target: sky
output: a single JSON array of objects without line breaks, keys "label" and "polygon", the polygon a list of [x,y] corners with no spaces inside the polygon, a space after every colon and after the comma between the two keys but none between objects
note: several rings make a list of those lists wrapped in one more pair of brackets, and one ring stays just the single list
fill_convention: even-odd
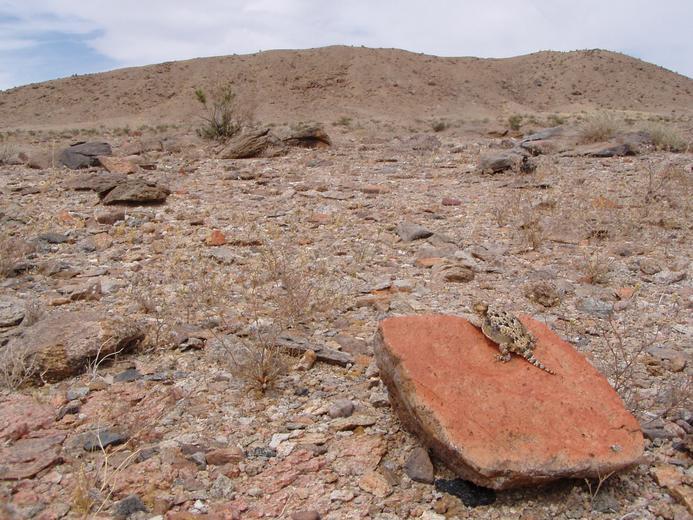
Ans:
[{"label": "sky", "polygon": [[568,50],[601,48],[626,53],[693,78],[693,0],[347,0],[330,2],[325,0],[0,0],[0,89],[67,76],[205,56],[254,53],[262,50],[311,48],[334,44],[394,48],[445,56],[510,57],[543,50]]}]

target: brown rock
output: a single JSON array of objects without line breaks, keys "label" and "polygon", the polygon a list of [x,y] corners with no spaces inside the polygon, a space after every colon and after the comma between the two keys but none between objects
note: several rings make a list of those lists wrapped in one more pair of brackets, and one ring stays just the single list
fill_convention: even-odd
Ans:
[{"label": "brown rock", "polygon": [[212,450],[206,454],[206,458],[207,464],[218,466],[234,462],[239,462],[245,458],[244,451],[234,445],[230,447]]},{"label": "brown rock", "polygon": [[97,223],[108,225],[112,225],[119,221],[125,220],[125,212],[121,210],[115,210],[111,211],[107,210],[100,210],[95,212],[94,217]]},{"label": "brown rock", "polygon": [[461,200],[459,199],[448,197],[446,197],[442,199],[442,205],[445,206],[457,206],[461,205]]},{"label": "brown rock", "polygon": [[138,169],[137,165],[127,159],[120,157],[99,156],[98,159],[101,165],[108,171],[112,173],[127,174],[136,173]]},{"label": "brown rock", "polygon": [[128,178],[124,175],[104,172],[76,176],[66,184],[71,189],[79,191],[86,190],[90,190],[95,191],[101,197],[105,196],[107,193],[120,183],[124,182]]},{"label": "brown rock", "polygon": [[158,203],[164,202],[171,192],[167,187],[154,182],[141,179],[129,179],[116,186],[104,196],[102,200],[103,204],[107,205],[123,203],[127,204]]},{"label": "brown rock", "polygon": [[359,487],[365,491],[374,495],[380,498],[384,498],[392,493],[392,488],[384,476],[380,473],[376,471],[370,471],[361,477],[358,482]]},{"label": "brown rock", "polygon": [[365,427],[374,425],[377,420],[375,417],[370,416],[356,415],[358,416],[344,417],[332,420],[330,424],[331,428],[337,431],[342,431],[353,430],[359,427]]},{"label": "brown rock", "polygon": [[293,131],[291,135],[284,139],[285,143],[290,146],[296,146],[310,148],[316,148],[329,147],[331,144],[331,140],[322,127],[318,126],[307,126]]},{"label": "brown rock", "polygon": [[404,466],[405,472],[409,478],[415,481],[430,484],[434,482],[434,468],[427,451],[420,447],[416,447],[409,456]]},{"label": "brown rock", "polygon": [[685,505],[689,513],[693,515],[693,487],[689,485],[683,484],[676,486],[670,490],[671,494],[682,504]]},{"label": "brown rock", "polygon": [[292,513],[291,518],[293,520],[320,520],[321,518],[320,514],[316,511],[300,511]]},{"label": "brown rock", "polygon": [[317,354],[312,350],[306,350],[299,361],[296,365],[296,370],[302,371],[306,371],[311,369],[315,363],[317,359]]},{"label": "brown rock", "polygon": [[463,318],[440,315],[418,316],[390,318],[381,322],[375,344],[376,357],[382,378],[388,388],[392,404],[406,428],[415,433],[434,454],[461,477],[487,487],[502,489],[541,483],[564,477],[597,477],[626,467],[636,462],[643,452],[643,438],[638,424],[606,380],[585,358],[543,325],[528,318],[521,319],[538,340],[536,357],[556,370],[557,375],[546,374],[517,356],[508,363],[494,362],[499,348],[483,336],[479,330]]},{"label": "brown rock", "polygon": [[474,278],[474,273],[472,269],[466,266],[458,265],[444,265],[436,272],[444,281],[454,283],[466,283],[472,281]]},{"label": "brown rock", "polygon": [[682,483],[683,475],[679,472],[677,468],[671,465],[665,464],[659,464],[651,469],[651,473],[657,483],[661,487],[672,488]]},{"label": "brown rock", "polygon": [[108,355],[117,352],[125,353],[134,348],[145,336],[142,330],[136,323],[104,318],[95,311],[55,312],[28,328],[19,336],[13,339],[10,343],[17,342],[29,348],[29,352],[34,355],[38,367],[37,371],[45,382],[54,382],[78,374],[83,370],[89,361],[97,357],[102,359]]}]

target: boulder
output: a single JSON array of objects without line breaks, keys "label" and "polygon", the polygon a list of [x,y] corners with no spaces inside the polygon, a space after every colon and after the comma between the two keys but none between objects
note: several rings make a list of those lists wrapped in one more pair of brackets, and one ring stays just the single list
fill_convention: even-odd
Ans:
[{"label": "boulder", "polygon": [[20,324],[24,318],[25,314],[25,305],[23,300],[10,296],[0,296],[0,328],[12,327]]},{"label": "boulder", "polygon": [[70,180],[67,184],[69,188],[77,191],[90,190],[94,191],[102,198],[111,190],[120,183],[126,182],[127,178],[125,174],[102,172],[82,175]]},{"label": "boulder", "polygon": [[509,363],[496,362],[497,346],[483,336],[479,329],[461,317],[440,315],[387,318],[380,323],[374,349],[381,376],[388,389],[392,405],[405,427],[418,436],[421,441],[438,459],[461,477],[482,486],[498,489],[540,484],[560,478],[596,478],[635,464],[643,452],[643,437],[636,419],[625,409],[621,400],[605,378],[579,353],[544,325],[524,316],[521,320],[537,338],[536,357],[556,371],[557,375],[547,374],[516,355]]},{"label": "boulder", "polygon": [[171,192],[168,188],[155,182],[142,179],[129,179],[117,185],[104,196],[102,200],[103,204],[107,205],[118,204],[144,204],[163,203]]},{"label": "boulder", "polygon": [[502,153],[491,153],[480,156],[478,168],[480,172],[493,174],[495,173],[499,173],[506,170],[513,169],[520,160],[520,156],[514,154]]},{"label": "boulder", "polygon": [[117,352],[126,353],[137,345],[144,337],[144,333],[138,324],[104,317],[95,311],[65,311],[52,314],[23,331],[21,335],[13,338],[5,348],[25,348],[28,355],[33,356],[37,367],[36,373],[41,375],[43,381],[54,382],[80,373],[95,358],[102,359]]},{"label": "boulder", "polygon": [[71,169],[79,169],[100,165],[98,156],[108,156],[112,154],[111,146],[107,143],[103,142],[82,142],[71,145],[67,148],[62,150],[58,158],[59,163]]}]

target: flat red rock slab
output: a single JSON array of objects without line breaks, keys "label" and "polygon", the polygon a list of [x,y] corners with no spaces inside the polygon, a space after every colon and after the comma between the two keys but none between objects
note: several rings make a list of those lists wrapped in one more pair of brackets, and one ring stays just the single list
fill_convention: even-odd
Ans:
[{"label": "flat red rock slab", "polygon": [[406,428],[418,436],[437,458],[462,477],[483,486],[499,489],[542,483],[565,477],[599,477],[631,465],[643,454],[643,439],[638,422],[624,407],[620,398],[607,381],[583,356],[544,325],[524,316],[521,320],[537,338],[535,356],[558,375],[548,374],[515,355],[508,363],[497,362],[498,347],[462,317],[439,315],[388,318],[381,322],[374,347],[381,376],[388,389],[393,407]]}]

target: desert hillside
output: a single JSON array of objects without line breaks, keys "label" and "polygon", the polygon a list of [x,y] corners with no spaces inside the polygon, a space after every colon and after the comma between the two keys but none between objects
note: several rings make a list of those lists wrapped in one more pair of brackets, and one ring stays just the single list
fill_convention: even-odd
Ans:
[{"label": "desert hillside", "polygon": [[195,88],[211,89],[216,85],[232,83],[240,101],[252,109],[257,119],[264,122],[283,123],[302,120],[330,122],[346,117],[362,120],[402,121],[440,117],[463,120],[527,113],[577,112],[598,109],[646,112],[678,116],[693,111],[693,80],[660,67],[622,54],[599,50],[567,52],[541,52],[509,59],[444,58],[391,49],[373,49],[336,46],[309,50],[276,50],[249,55],[203,58],[73,77],[25,86],[0,92],[0,128],[37,128],[103,124],[107,125],[136,124],[183,123],[200,112],[193,95]]}]

